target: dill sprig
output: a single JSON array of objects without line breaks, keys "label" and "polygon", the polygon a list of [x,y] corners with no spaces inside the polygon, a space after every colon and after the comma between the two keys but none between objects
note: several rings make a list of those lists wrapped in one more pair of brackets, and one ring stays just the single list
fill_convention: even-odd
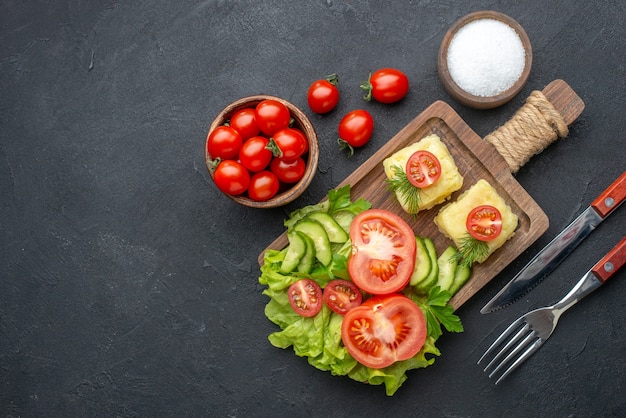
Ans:
[{"label": "dill sprig", "polygon": [[420,197],[420,188],[416,187],[410,182],[406,173],[400,166],[395,165],[390,168],[392,168],[393,176],[389,179],[386,180],[389,190],[393,192],[397,192],[398,195],[403,197],[404,203],[407,207],[409,213],[416,213],[419,211]]},{"label": "dill sprig", "polygon": [[470,267],[475,262],[483,259],[487,257],[489,253],[489,247],[487,242],[479,240],[473,237],[468,233],[461,238],[460,243],[456,257],[456,261],[460,264]]}]

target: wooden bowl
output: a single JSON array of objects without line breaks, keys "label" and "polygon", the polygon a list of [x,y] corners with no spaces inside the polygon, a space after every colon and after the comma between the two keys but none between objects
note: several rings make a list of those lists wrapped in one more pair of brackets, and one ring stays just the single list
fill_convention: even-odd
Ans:
[{"label": "wooden bowl", "polygon": [[[470,107],[478,109],[490,109],[504,104],[511,100],[522,88],[526,82],[530,73],[532,62],[532,50],[529,38],[520,24],[510,17],[499,12],[493,11],[479,11],[467,15],[457,20],[446,33],[442,41],[439,51],[437,64],[439,76],[445,88],[452,97],[463,104]],[[448,65],[448,51],[451,42],[460,29],[472,22],[484,19],[491,19],[499,21],[506,24],[516,32],[520,39],[525,53],[523,69],[518,79],[505,90],[494,95],[489,96],[473,94],[462,88],[455,81],[451,75]]]},{"label": "wooden bowl", "polygon": [[[225,195],[237,203],[248,207],[257,208],[272,208],[284,205],[294,200],[304,192],[312,180],[316,172],[318,163],[319,153],[318,139],[315,129],[305,114],[297,107],[291,103],[281,98],[267,95],[256,95],[239,99],[225,107],[217,116],[212,123],[207,134],[207,139],[213,130],[227,122],[234,113],[238,110],[249,107],[254,108],[263,100],[270,99],[283,103],[289,110],[294,121],[292,128],[298,128],[303,131],[307,139],[309,147],[308,151],[303,157],[306,163],[306,170],[302,178],[297,182],[283,189],[282,187],[274,197],[265,201],[256,201],[244,195],[235,196],[226,194]],[[208,167],[211,158],[205,145],[205,158]],[[213,179],[213,173],[209,170],[210,175]]]}]

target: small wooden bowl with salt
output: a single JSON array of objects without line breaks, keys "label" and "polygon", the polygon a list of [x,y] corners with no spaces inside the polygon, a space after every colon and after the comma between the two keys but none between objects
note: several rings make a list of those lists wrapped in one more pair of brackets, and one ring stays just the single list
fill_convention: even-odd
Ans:
[{"label": "small wooden bowl with salt", "polygon": [[467,15],[456,21],[444,36],[438,54],[438,73],[445,88],[453,98],[467,106],[478,109],[488,109],[503,105],[509,101],[521,90],[528,78],[532,64],[532,50],[529,38],[520,24],[510,17],[502,13],[494,11],[479,11]]}]

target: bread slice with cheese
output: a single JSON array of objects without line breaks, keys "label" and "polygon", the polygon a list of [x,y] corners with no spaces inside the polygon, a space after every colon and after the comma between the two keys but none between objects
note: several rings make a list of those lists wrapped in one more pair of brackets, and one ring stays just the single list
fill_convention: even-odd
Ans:
[{"label": "bread slice with cheese", "polygon": [[500,235],[490,241],[485,241],[488,246],[488,252],[485,257],[477,260],[480,263],[484,262],[495,250],[499,248],[514,235],[518,225],[518,216],[514,213],[506,202],[497,192],[494,187],[485,180],[481,179],[460,195],[456,201],[448,204],[440,210],[434,220],[440,231],[446,236],[454,242],[457,248],[461,248],[463,240],[468,234],[466,227],[466,221],[469,214],[474,208],[483,205],[490,205],[498,209],[502,217],[502,229]]},{"label": "bread slice with cheese", "polygon": [[435,183],[425,188],[419,189],[419,205],[417,211],[410,208],[407,202],[407,197],[400,191],[396,190],[395,193],[398,201],[406,212],[414,214],[420,211],[430,209],[448,199],[452,193],[460,189],[463,183],[463,178],[460,174],[452,156],[446,146],[437,135],[433,134],[423,138],[419,141],[400,150],[390,156],[383,161],[383,165],[385,173],[388,179],[394,178],[394,166],[401,168],[403,172],[406,172],[406,164],[410,157],[416,152],[420,150],[425,150],[430,152],[439,160],[441,167],[441,176]]}]

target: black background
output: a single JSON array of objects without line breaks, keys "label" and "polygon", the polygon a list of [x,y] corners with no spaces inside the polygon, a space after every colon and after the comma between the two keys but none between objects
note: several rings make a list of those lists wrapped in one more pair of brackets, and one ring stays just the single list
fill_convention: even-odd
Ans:
[{"label": "black background", "polygon": [[[383,416],[622,416],[625,412],[626,354],[625,271],[566,313],[549,342],[523,366],[497,387],[475,363],[499,332],[519,314],[558,300],[598,259],[625,235],[626,211],[623,207],[609,218],[547,279],[513,307],[485,316],[478,311],[527,261],[625,170],[625,4],[620,1],[369,1],[365,0],[259,1],[1,1],[0,7],[0,413],[4,416]],[[521,169],[516,178],[548,215],[551,226],[541,238],[458,311],[466,330],[461,334],[445,334],[438,343],[442,353],[431,368],[413,371],[394,397],[386,398],[383,387],[372,387],[316,370],[290,351],[271,347],[266,336],[276,329],[262,314],[266,300],[258,283],[257,255],[283,230],[283,219],[295,208],[317,202],[406,124],[437,99],[447,101],[481,137],[509,120],[531,92],[558,78],[566,80],[587,104],[567,138],[556,142]],[[281,96],[307,111],[320,139],[319,170],[308,190],[290,205],[274,210],[255,210],[236,205],[221,194],[211,182],[203,160],[204,139],[212,119],[232,100],[259,93]],[[517,20],[528,32],[535,55],[527,86],[508,104],[493,110],[473,110],[456,103],[441,87],[436,68],[436,55],[445,31],[464,14],[483,9],[502,11]],[[362,102],[359,85],[373,69],[396,66],[410,76],[411,90],[403,101],[393,106]],[[346,111],[363,107],[373,114],[377,125],[371,142],[349,159],[336,146],[336,125]],[[338,72],[342,97],[338,108],[326,117],[312,114],[306,104],[306,90],[313,80]]]}]

